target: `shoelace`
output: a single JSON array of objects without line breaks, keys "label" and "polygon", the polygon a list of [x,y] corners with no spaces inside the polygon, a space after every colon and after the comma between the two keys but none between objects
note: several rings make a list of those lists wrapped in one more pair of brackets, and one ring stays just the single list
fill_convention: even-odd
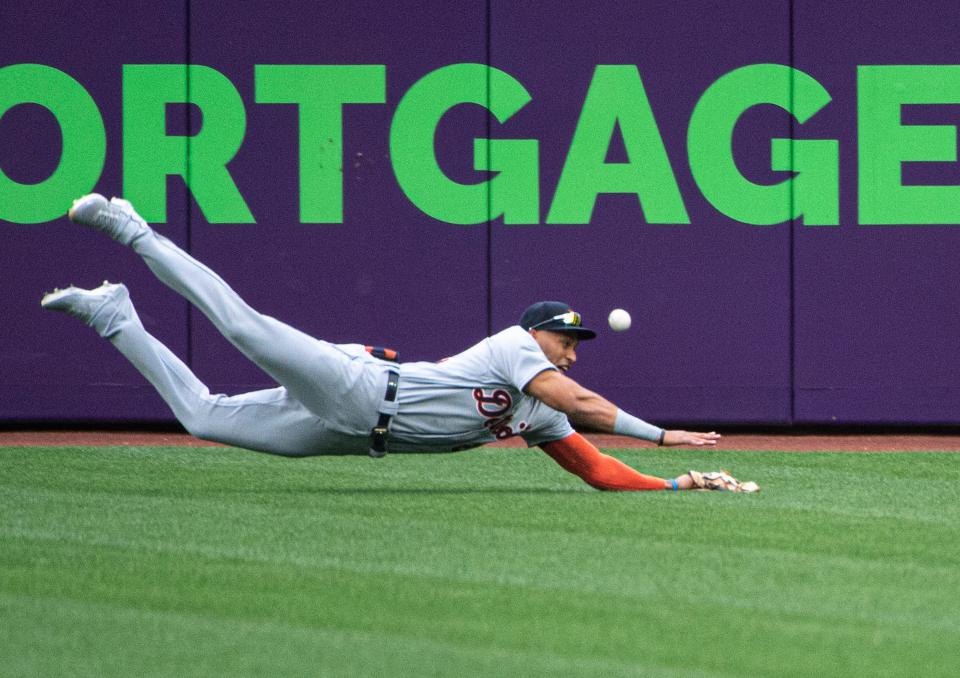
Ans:
[{"label": "shoelace", "polygon": [[96,221],[98,225],[105,228],[114,229],[118,228],[120,225],[120,218],[126,215],[109,205],[98,212],[96,217]]}]

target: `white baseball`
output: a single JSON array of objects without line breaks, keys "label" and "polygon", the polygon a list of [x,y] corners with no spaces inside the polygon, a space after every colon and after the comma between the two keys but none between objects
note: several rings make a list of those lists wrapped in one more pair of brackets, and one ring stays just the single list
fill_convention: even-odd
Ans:
[{"label": "white baseball", "polygon": [[626,310],[618,308],[611,311],[608,317],[608,323],[611,329],[617,332],[627,331],[631,325],[631,316]]}]

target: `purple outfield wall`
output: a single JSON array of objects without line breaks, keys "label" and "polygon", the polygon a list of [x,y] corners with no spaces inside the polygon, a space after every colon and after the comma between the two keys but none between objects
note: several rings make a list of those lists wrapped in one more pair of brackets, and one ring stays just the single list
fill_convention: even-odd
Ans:
[{"label": "purple outfield wall", "polygon": [[[893,3],[840,3],[825,11],[819,3],[807,1],[794,4],[795,67],[814,75],[833,95],[833,103],[810,122],[809,137],[829,136],[840,140],[841,227],[835,229],[794,227],[794,333],[795,337],[794,420],[799,423],[848,422],[960,424],[960,268],[960,228],[957,224],[913,226],[857,226],[858,165],[857,122],[857,64],[960,64],[956,39],[960,25],[960,10],[950,2]],[[903,124],[946,126],[946,150],[956,156],[960,109],[955,98],[950,105],[902,107]],[[960,180],[957,162],[915,162],[902,165],[903,184],[957,186]]]},{"label": "purple outfield wall", "polygon": [[[960,14],[949,0],[915,3],[793,2],[467,2],[238,3],[229,7],[209,1],[98,3],[80,8],[39,0],[0,6],[0,68],[31,62],[57,68],[81,83],[99,107],[108,141],[103,171],[77,192],[124,193],[123,64],[198,64],[220,72],[237,91],[246,111],[243,144],[226,166],[256,223],[213,223],[178,176],[167,180],[167,221],[157,228],[217,271],[257,309],[327,340],[387,344],[400,349],[405,360],[440,359],[515,321],[526,304],[546,297],[566,300],[602,331],[598,340],[582,345],[573,377],[649,421],[729,424],[960,424],[959,297],[960,224],[862,225],[857,203],[863,184],[858,65],[956,65]],[[188,362],[213,391],[233,393],[273,385],[179,298],[155,280],[134,254],[63,219],[14,224],[0,201],[0,421],[172,422],[167,406],[111,346],[72,319],[40,311],[39,297],[54,286],[124,280],[148,329]],[[694,109],[718,78],[752,64],[790,65],[819,82],[831,101],[802,125],[777,105],[756,105],[739,118],[730,143],[737,170],[753,184],[776,185],[792,175],[771,169],[771,138],[837,139],[839,159],[838,225],[808,225],[803,217],[757,226],[729,216],[707,199],[692,168],[689,134]],[[389,139],[398,105],[414,84],[444,66],[488,63],[523,86],[531,101],[502,123],[475,104],[456,106],[442,118],[434,137],[437,162],[447,176],[465,186],[491,178],[473,167],[474,138],[537,140],[539,203],[533,223],[505,223],[496,208],[511,196],[501,183],[491,188],[488,221],[463,226],[428,215],[399,182]],[[656,199],[627,191],[598,194],[587,223],[548,223],[598,65],[635,65],[672,179],[689,223],[658,217]],[[259,103],[254,65],[384,65],[384,102],[344,105],[342,139],[342,223],[300,223],[300,118],[296,105]],[[62,135],[54,115],[36,103],[0,107],[0,169],[9,184],[40,184],[58,167]],[[957,186],[956,126],[960,121],[960,92],[951,100],[903,108],[903,125],[941,126],[954,157],[903,163],[904,185]],[[631,148],[633,108],[623,114],[601,155],[606,163],[649,168],[657,148]],[[168,106],[167,135],[194,134],[209,122],[196,107]],[[613,307],[627,308],[635,318],[632,330],[620,334],[603,329]],[[795,190],[783,198],[783,211],[811,199]],[[484,97],[494,105],[505,95],[493,85]],[[799,149],[789,163],[803,177]],[[786,86],[775,96],[806,96]]]},{"label": "purple outfield wall", "polygon": [[[189,354],[188,305],[151,277],[131,254],[90,235],[63,218],[46,223],[14,224],[0,220],[0,279],[2,283],[0,341],[0,417],[4,420],[171,420],[169,410],[143,378],[107,343],[69,317],[41,311],[39,301],[45,291],[71,284],[95,286],[105,279],[129,281],[145,328],[181,356]],[[111,194],[121,185],[121,65],[126,62],[186,63],[185,5],[177,4],[157,13],[155,3],[145,1],[88,3],[72,6],[45,1],[37,2],[8,2],[0,6],[0,66],[23,63],[45,64],[68,73],[85,87],[100,108],[108,140],[104,170],[95,188]],[[32,104],[13,107],[0,120],[0,168],[11,180],[25,184],[43,182],[57,167],[62,145],[59,125],[45,108]],[[182,243],[187,235],[185,192],[173,190],[170,202],[171,219],[163,231]]]}]

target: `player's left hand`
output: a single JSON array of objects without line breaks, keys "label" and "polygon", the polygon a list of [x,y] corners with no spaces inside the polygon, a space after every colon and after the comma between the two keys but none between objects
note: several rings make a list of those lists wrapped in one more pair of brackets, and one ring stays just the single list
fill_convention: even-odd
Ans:
[{"label": "player's left hand", "polygon": [[699,432],[691,432],[680,430],[667,430],[664,436],[663,445],[668,446],[689,445],[694,446],[715,445],[721,437],[720,433],[712,432],[703,433]]}]

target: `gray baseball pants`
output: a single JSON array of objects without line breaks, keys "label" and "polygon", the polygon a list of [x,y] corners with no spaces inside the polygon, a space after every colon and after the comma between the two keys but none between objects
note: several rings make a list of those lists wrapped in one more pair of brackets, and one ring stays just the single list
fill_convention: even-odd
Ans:
[{"label": "gray baseball pants", "polygon": [[151,382],[182,424],[195,437],[286,456],[302,456],[320,454],[366,454],[370,444],[370,431],[376,423],[386,385],[388,366],[369,355],[360,344],[337,345],[314,338],[251,308],[218,275],[161,235],[149,230],[131,244],[159,279],[199,309],[233,345],[281,386],[234,396],[213,394],[178,357],[145,330],[132,306],[119,327],[101,331],[128,360]]}]

